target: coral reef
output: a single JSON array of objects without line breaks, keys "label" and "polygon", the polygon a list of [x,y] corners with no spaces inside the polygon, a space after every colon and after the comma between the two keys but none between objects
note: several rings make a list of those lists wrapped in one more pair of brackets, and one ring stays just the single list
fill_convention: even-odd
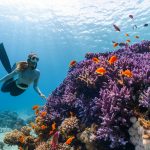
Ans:
[{"label": "coral reef", "polygon": [[1,124],[0,122],[0,127],[5,128],[3,127],[7,128],[14,129],[19,129],[23,126],[25,125],[25,121],[23,119],[19,118],[18,114],[16,112],[6,111],[1,111],[0,114],[0,120]]},{"label": "coral reef", "polygon": [[[147,150],[149,147],[149,131],[150,109],[150,41],[142,41],[141,43],[137,43],[131,46],[127,45],[123,48],[116,51],[103,54],[104,53],[93,54],[95,53],[88,53],[85,57],[86,59],[71,66],[66,77],[61,85],[53,91],[51,95],[48,97],[46,105],[41,109],[35,108],[36,119],[30,125],[37,136],[31,136],[27,127],[25,127],[20,131],[16,130],[6,136],[4,142],[8,144],[15,144],[24,148],[28,146],[29,149],[35,148],[37,150],[43,149],[44,150],[69,150],[138,150],[139,148]],[[17,134],[24,137],[25,142],[21,144],[18,140]],[[30,137],[32,142],[26,142],[27,137]],[[30,143],[34,147],[30,148]],[[72,115],[70,117],[70,111]]]},{"label": "coral reef", "polygon": [[21,128],[21,131],[17,130],[13,130],[12,132],[9,132],[5,135],[4,142],[5,143],[9,145],[18,145],[20,147],[25,148],[23,149],[28,148],[28,150],[33,150],[35,147],[34,137],[30,135],[30,131],[31,129],[27,126],[25,126]]},{"label": "coral reef", "polygon": [[[45,109],[47,113],[45,120],[48,124],[55,120],[57,122],[63,120],[67,117],[69,110],[75,113],[80,122],[86,126],[90,126],[93,122],[99,125],[97,132],[97,140],[102,141],[107,141],[110,146],[108,149],[118,148],[120,147],[125,148],[127,144],[131,144],[129,138],[128,130],[131,126],[130,117],[134,115],[134,109],[138,109],[145,114],[147,119],[149,119],[149,97],[150,73],[150,60],[149,62],[150,54],[150,41],[142,41],[141,43],[137,43],[133,45],[125,47],[116,51],[103,54],[101,53],[97,54],[91,53],[86,54],[86,59],[82,61],[71,67],[66,78],[60,86],[49,96],[47,104]],[[94,71],[100,67],[106,69],[106,73],[103,75],[98,74]],[[117,56],[117,61],[110,64],[108,60],[113,56]],[[100,60],[98,63],[93,62],[92,59],[94,57]]]},{"label": "coral reef", "polygon": [[72,134],[78,130],[79,128],[79,119],[78,121],[77,117],[69,117],[71,118],[66,118],[62,123],[60,126],[60,131],[61,131],[63,135],[65,135],[66,138],[67,136]]}]

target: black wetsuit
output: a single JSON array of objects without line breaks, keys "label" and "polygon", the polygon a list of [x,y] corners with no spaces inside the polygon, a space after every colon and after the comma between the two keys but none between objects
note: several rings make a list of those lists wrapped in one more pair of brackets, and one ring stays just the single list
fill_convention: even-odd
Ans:
[{"label": "black wetsuit", "polygon": [[[11,79],[7,81],[2,85],[1,90],[3,92],[8,92],[11,94],[9,95],[16,96],[20,95],[26,90],[17,87],[16,82],[16,80]],[[24,84],[20,84],[20,86],[27,88],[28,86]]]}]

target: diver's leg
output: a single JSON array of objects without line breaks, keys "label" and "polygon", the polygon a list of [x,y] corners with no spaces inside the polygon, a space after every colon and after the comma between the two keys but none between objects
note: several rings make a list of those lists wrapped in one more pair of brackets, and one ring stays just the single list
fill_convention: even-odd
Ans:
[{"label": "diver's leg", "polygon": [[22,93],[26,91],[19,88],[16,86],[16,82],[14,82],[12,88],[11,86],[10,95],[13,96],[18,96],[22,94]]}]

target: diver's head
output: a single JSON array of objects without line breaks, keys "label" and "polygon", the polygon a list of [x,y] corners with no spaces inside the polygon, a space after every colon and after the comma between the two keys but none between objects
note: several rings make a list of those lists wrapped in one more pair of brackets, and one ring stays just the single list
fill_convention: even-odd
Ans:
[{"label": "diver's head", "polygon": [[32,53],[28,55],[28,60],[27,58],[28,66],[32,69],[36,69],[37,65],[37,63],[39,60],[38,56],[34,53]]}]

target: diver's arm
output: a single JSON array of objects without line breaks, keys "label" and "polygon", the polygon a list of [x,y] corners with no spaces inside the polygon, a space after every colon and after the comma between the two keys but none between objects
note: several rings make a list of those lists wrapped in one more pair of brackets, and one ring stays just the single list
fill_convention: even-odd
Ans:
[{"label": "diver's arm", "polygon": [[2,78],[1,77],[0,82],[4,82],[12,78],[16,75],[17,75],[19,71],[16,69],[15,70],[8,74]]},{"label": "diver's arm", "polygon": [[39,76],[40,78],[40,73],[38,73],[38,75],[36,79],[34,80],[33,87],[34,89],[41,97],[46,99],[45,95],[43,94],[42,93],[39,88],[38,86]]}]

